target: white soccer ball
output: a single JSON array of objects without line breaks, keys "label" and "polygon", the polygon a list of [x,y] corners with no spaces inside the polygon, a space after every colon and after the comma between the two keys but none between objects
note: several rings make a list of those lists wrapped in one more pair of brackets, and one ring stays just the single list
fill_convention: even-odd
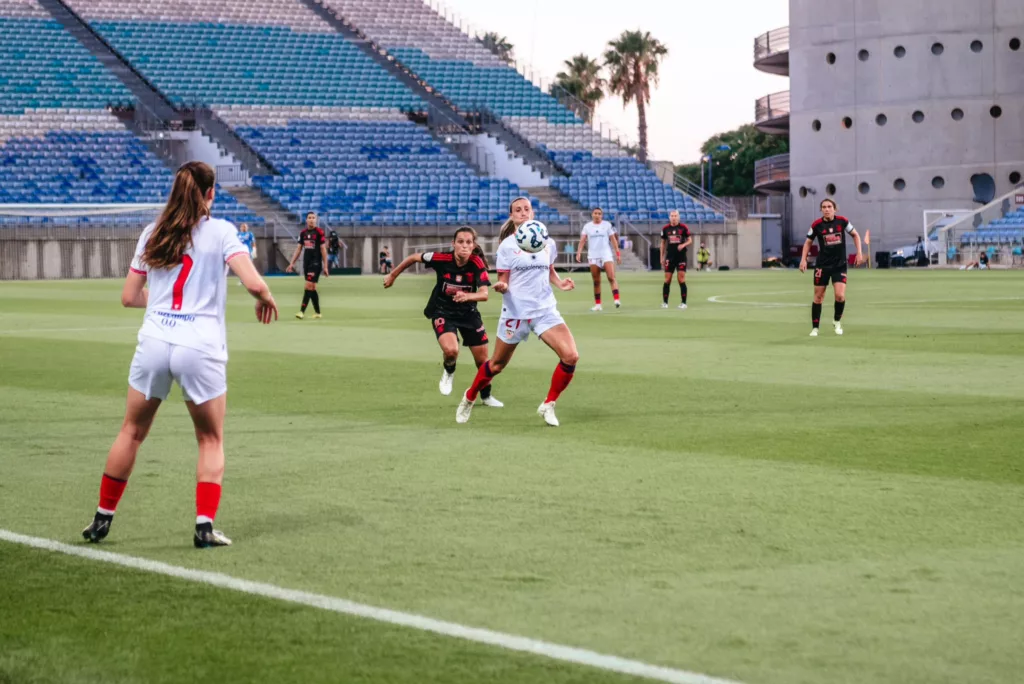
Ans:
[{"label": "white soccer ball", "polygon": [[542,251],[545,247],[549,239],[549,235],[546,226],[542,223],[536,220],[532,220],[524,223],[518,227],[515,233],[515,238],[518,245],[523,251],[533,253]]}]

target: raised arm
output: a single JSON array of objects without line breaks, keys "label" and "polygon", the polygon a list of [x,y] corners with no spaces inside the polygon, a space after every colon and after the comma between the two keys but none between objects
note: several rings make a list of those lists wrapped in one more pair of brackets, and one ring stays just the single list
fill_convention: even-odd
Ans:
[{"label": "raised arm", "polygon": [[384,278],[384,287],[389,288],[392,286],[399,275],[410,266],[414,264],[423,262],[423,253],[416,253],[407,257]]}]

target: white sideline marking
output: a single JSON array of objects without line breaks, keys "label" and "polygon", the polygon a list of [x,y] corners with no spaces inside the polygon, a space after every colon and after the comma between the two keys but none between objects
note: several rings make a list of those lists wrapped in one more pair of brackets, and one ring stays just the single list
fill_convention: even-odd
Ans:
[{"label": "white sideline marking", "polygon": [[674,684],[740,684],[734,681],[717,678],[698,673],[664,667],[581,649],[431,618],[358,603],[335,597],[279,587],[274,585],[242,579],[220,573],[184,568],[157,561],[104,551],[82,545],[71,545],[47,539],[23,535],[0,528],[0,540],[48,551],[74,556],[245,593],[411,628],[553,659]]},{"label": "white sideline marking", "polygon": [[737,301],[726,301],[721,298],[728,297],[738,297],[754,295],[763,296],[769,295],[798,294],[804,290],[786,290],[788,291],[764,292],[740,293],[708,297],[708,301],[712,303],[757,306],[768,308],[793,307],[805,307],[807,304],[799,303],[763,302]]}]

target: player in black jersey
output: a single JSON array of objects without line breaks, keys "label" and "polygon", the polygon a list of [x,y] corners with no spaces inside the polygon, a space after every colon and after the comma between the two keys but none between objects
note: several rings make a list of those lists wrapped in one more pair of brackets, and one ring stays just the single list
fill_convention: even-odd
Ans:
[{"label": "player in black jersey", "polygon": [[812,322],[813,326],[810,336],[814,337],[818,335],[820,319],[825,292],[830,281],[835,295],[834,316],[834,328],[837,335],[843,335],[841,320],[845,306],[845,294],[847,279],[846,234],[852,235],[856,249],[856,266],[864,263],[861,240],[859,235],[849,220],[836,214],[837,208],[834,200],[826,198],[819,204],[823,216],[814,222],[810,228],[802,250],[800,266],[801,273],[806,271],[808,253],[812,243],[817,241],[819,249],[816,259],[814,275],[814,295],[812,307]]},{"label": "player in black jersey", "polygon": [[305,290],[300,311],[295,317],[302,320],[308,304],[311,300],[314,307],[314,319],[321,319],[317,286],[321,273],[325,277],[329,277],[326,239],[324,232],[317,224],[317,213],[309,212],[306,217],[306,227],[300,234],[297,247],[285,271],[289,273],[294,272],[294,265],[299,255],[303,253],[303,271],[305,279]]},{"label": "player in black jersey", "polygon": [[[422,263],[436,272],[436,282],[423,314],[430,320],[443,355],[444,372],[439,384],[440,393],[447,396],[451,393],[459,350],[458,339],[461,335],[463,346],[469,347],[478,368],[488,360],[488,338],[476,303],[488,300],[490,280],[482,251],[477,244],[477,236],[474,229],[464,226],[456,231],[452,244],[452,251],[416,253],[406,258],[384,278],[384,288],[390,288],[401,273],[415,263]],[[481,393],[482,402],[487,406],[502,407],[502,403],[492,396],[489,388]]]},{"label": "player in black jersey", "polygon": [[693,238],[688,226],[680,222],[680,215],[678,211],[672,211],[669,215],[669,223],[663,227],[661,234],[660,259],[665,272],[665,278],[663,286],[663,301],[662,308],[668,308],[668,299],[670,294],[672,274],[676,272],[680,289],[681,303],[678,308],[686,310],[687,306],[687,290],[686,279],[687,257],[687,248],[692,244]]}]

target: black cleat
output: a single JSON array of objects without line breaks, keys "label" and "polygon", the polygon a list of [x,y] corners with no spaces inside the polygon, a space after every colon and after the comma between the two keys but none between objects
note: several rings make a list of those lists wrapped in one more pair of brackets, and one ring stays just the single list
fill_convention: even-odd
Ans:
[{"label": "black cleat", "polygon": [[193,540],[195,548],[207,548],[225,546],[230,546],[233,542],[221,532],[213,529],[212,523],[204,523],[202,524],[197,524]]},{"label": "black cleat", "polygon": [[106,537],[109,532],[113,517],[112,515],[108,515],[97,512],[91,524],[82,531],[82,535],[85,540],[91,543],[97,543]]}]

